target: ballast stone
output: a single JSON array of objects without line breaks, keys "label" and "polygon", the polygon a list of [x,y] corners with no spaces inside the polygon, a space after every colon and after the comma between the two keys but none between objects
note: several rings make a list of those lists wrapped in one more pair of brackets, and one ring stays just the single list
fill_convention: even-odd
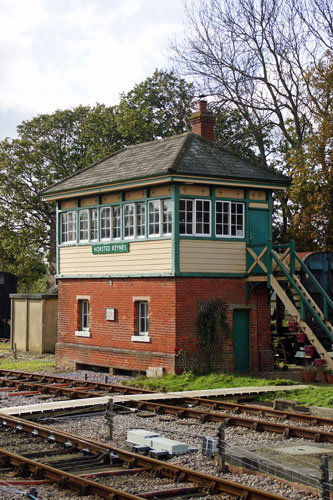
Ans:
[{"label": "ballast stone", "polygon": [[190,449],[188,445],[184,443],[166,438],[163,437],[159,434],[153,433],[144,429],[132,429],[127,432],[127,444],[134,446],[149,446],[151,450],[158,451],[164,451],[171,455],[179,455],[184,454],[195,451],[194,449]]}]

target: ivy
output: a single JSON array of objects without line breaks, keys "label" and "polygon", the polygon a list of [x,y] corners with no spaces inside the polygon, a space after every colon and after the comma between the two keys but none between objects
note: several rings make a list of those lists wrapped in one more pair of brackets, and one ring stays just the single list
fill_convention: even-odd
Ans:
[{"label": "ivy", "polygon": [[199,308],[197,324],[198,337],[199,345],[203,347],[208,347],[216,342],[216,341],[221,340],[221,335],[223,332],[229,336],[231,332],[227,319],[226,304],[219,298],[216,299],[208,302],[207,301],[199,303]]}]

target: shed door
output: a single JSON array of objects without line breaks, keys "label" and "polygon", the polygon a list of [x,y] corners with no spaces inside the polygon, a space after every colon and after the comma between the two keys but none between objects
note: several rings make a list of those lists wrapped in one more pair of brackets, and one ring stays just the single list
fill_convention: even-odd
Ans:
[{"label": "shed door", "polygon": [[[267,210],[257,209],[249,209],[249,245],[255,253],[258,256],[265,246],[267,246],[267,241],[269,238],[269,227],[268,223],[269,219],[269,213]],[[265,274],[261,267],[257,265],[252,272],[256,274]],[[248,253],[247,258],[247,270],[253,262],[253,258]],[[267,268],[267,255],[266,253],[262,259],[261,259]]]},{"label": "shed door", "polygon": [[236,371],[248,371],[250,368],[250,355],[249,314],[249,310],[234,310],[233,317],[233,342],[234,346],[235,368]]}]

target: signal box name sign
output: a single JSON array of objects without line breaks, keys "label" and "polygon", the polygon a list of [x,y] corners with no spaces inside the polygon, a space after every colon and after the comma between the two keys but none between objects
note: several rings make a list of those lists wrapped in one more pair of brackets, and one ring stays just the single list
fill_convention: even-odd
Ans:
[{"label": "signal box name sign", "polygon": [[128,241],[123,243],[115,243],[105,244],[93,245],[92,248],[92,253],[95,255],[101,254],[118,253],[125,253],[129,252],[129,245]]}]

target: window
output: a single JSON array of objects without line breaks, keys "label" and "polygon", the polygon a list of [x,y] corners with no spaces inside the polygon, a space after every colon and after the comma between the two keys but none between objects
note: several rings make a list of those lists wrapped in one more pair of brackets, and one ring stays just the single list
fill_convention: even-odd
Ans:
[{"label": "window", "polygon": [[149,223],[149,236],[159,236],[160,234],[160,203],[159,199],[154,201],[150,201],[148,205]]},{"label": "window", "polygon": [[111,209],[110,207],[106,207],[101,209],[100,215],[101,233],[101,240],[106,240],[111,239]]},{"label": "window", "polygon": [[139,302],[137,303],[138,319],[138,335],[148,335],[149,331],[149,306],[148,302],[144,301],[146,302]]},{"label": "window", "polygon": [[191,199],[180,199],[180,208],[179,212],[180,216],[180,234],[200,236],[210,236],[211,230],[210,228],[211,224],[211,204],[210,200],[198,199],[193,200]]},{"label": "window", "polygon": [[172,232],[172,206],[171,199],[165,199],[167,200],[162,200],[162,233],[166,235],[167,234],[171,234]]},{"label": "window", "polygon": [[195,200],[195,234],[199,235],[210,236],[210,210],[211,202],[208,200]]},{"label": "window", "polygon": [[80,211],[79,212],[79,241],[88,241],[89,239],[89,211],[87,210],[82,210]]},{"label": "window", "polygon": [[92,241],[96,241],[98,238],[98,216],[97,218],[98,213],[96,208],[89,210],[90,218],[90,240]]},{"label": "window", "polygon": [[180,202],[180,211],[179,215],[180,221],[180,234],[190,235],[193,234],[192,221],[193,223],[193,200],[187,199],[181,199]]},{"label": "window", "polygon": [[89,329],[89,301],[87,300],[81,300],[80,302],[79,300],[80,308],[80,331],[88,331]]},{"label": "window", "polygon": [[124,205],[123,213],[124,225],[124,238],[134,238],[134,223],[135,217],[134,219],[135,211],[135,205],[133,204],[127,204],[129,205]]},{"label": "window", "polygon": [[146,215],[145,204],[143,203],[137,203],[136,206],[136,234],[138,238],[143,237],[145,237],[146,219]]},{"label": "window", "polygon": [[69,211],[71,212],[67,212],[61,213],[60,219],[61,231],[61,243],[77,242],[76,241],[76,212],[74,211]]},{"label": "window", "polygon": [[219,237],[227,236],[230,237],[235,237],[244,238],[244,203],[233,202],[223,201],[216,201],[216,236]]},{"label": "window", "polygon": [[117,206],[113,206],[112,209],[112,239],[120,239],[121,229],[121,227],[120,206],[119,205]]},{"label": "window", "polygon": [[100,236],[101,240],[120,239],[120,228],[121,224],[120,213],[120,205],[110,207],[105,207],[101,208],[100,214],[101,234]]},{"label": "window", "polygon": [[84,210],[79,210],[79,242],[85,242],[90,240],[94,241],[97,240],[97,209],[89,209]]},{"label": "window", "polygon": [[150,201],[148,205],[149,227],[148,225],[149,232],[149,236],[154,236],[167,235],[171,234],[172,230],[172,204],[170,199],[163,200],[158,200]]}]

